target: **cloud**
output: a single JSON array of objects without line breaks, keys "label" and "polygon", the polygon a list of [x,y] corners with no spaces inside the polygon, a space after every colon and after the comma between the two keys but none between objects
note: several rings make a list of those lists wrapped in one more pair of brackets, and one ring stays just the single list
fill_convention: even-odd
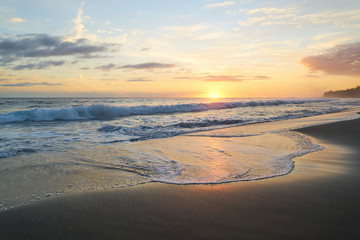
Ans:
[{"label": "cloud", "polygon": [[358,23],[360,19],[360,9],[351,10],[343,11],[329,11],[317,13],[307,14],[301,14],[300,8],[294,7],[289,7],[287,8],[263,8],[253,9],[246,12],[247,15],[251,15],[253,17],[248,17],[247,19],[238,21],[238,24],[245,26],[249,26],[257,24],[262,26],[277,25],[294,25],[301,26],[304,24],[330,24],[335,27],[344,28],[350,28],[358,26]]},{"label": "cloud", "polygon": [[112,31],[121,32],[125,31],[124,30],[120,28],[111,28]]},{"label": "cloud", "polygon": [[27,21],[21,18],[15,17],[12,18],[8,20],[11,22],[18,23],[26,22]]},{"label": "cloud", "polygon": [[173,64],[162,63],[154,62],[148,62],[146,63],[137,64],[131,65],[125,65],[120,67],[120,68],[125,69],[149,69],[166,68],[171,68],[176,66]]},{"label": "cloud", "polygon": [[204,5],[205,8],[216,8],[228,6],[234,5],[237,3],[233,1],[225,1],[227,2],[223,2],[208,4]]},{"label": "cloud", "polygon": [[96,67],[94,68],[97,69],[107,71],[109,71],[117,69],[140,69],[138,70],[147,69],[153,69],[166,68],[170,68],[175,67],[175,64],[162,63],[156,62],[148,62],[146,63],[136,64],[120,65],[112,63],[107,64]]},{"label": "cloud", "polygon": [[110,71],[114,69],[118,69],[121,67],[115,64],[111,63],[110,64],[102,65],[95,68],[96,69],[107,71]]},{"label": "cloud", "polygon": [[243,26],[248,26],[256,24],[264,25],[265,26],[269,25],[282,24],[299,24],[300,18],[296,15],[299,13],[299,9],[293,7],[285,8],[272,8],[268,7],[270,8],[263,8],[253,9],[246,12],[247,15],[255,15],[255,17],[250,17],[245,20],[247,21],[239,21],[238,23]]},{"label": "cloud", "polygon": [[253,76],[235,75],[222,75],[218,76],[212,75],[208,75],[210,76],[197,77],[197,79],[209,82],[240,82],[244,81],[261,80],[266,80],[271,79],[271,77],[265,76]]},{"label": "cloud", "polygon": [[82,25],[83,19],[83,7],[85,3],[83,1],[80,5],[80,6],[77,13],[77,17],[74,19],[73,20],[74,25],[75,23],[74,30],[76,34],[75,38],[81,38],[86,30],[83,24]]},{"label": "cloud", "polygon": [[301,77],[310,78],[320,78],[320,76],[319,75],[309,74],[308,75],[304,75]]},{"label": "cloud", "polygon": [[191,25],[187,26],[183,25],[179,25],[163,27],[162,30],[165,31],[169,31],[181,33],[189,33],[194,34],[192,33],[196,32],[210,28],[211,27],[207,24],[194,24],[196,25]]},{"label": "cloud", "polygon": [[240,82],[244,80],[245,76],[240,75],[232,76],[212,76],[214,75],[210,76],[198,77],[202,80],[210,82]]},{"label": "cloud", "polygon": [[126,81],[129,82],[149,82],[154,80],[148,79],[144,79],[140,78],[138,79],[130,79]]},{"label": "cloud", "polygon": [[18,58],[10,56],[6,58],[1,56],[0,54],[0,66],[5,66],[9,64],[18,60]]},{"label": "cloud", "polygon": [[[65,37],[57,36],[52,36],[44,34],[29,34],[25,35],[20,35],[4,38],[0,38],[0,64],[4,66],[19,61],[29,58],[42,58],[55,57],[70,56],[83,57],[87,59],[94,57],[98,58],[103,56],[96,55],[96,53],[100,53],[114,51],[114,48],[119,44],[99,43],[91,43],[86,39],[79,39],[75,41],[68,41]],[[32,63],[33,65],[18,63],[18,66],[12,67],[17,70],[21,69],[32,68],[42,69],[51,66],[59,66],[61,62],[59,61],[48,61],[46,65],[46,62]],[[24,65],[30,66],[28,68]]]},{"label": "cloud", "polygon": [[41,85],[44,86],[51,86],[64,85],[60,83],[53,83],[43,82],[39,83],[25,82],[21,82],[23,83],[9,84],[1,84],[0,86],[13,87],[20,87],[37,86]]},{"label": "cloud", "polygon": [[353,9],[355,10],[341,11],[329,11],[321,13],[310,14],[308,15],[300,16],[299,19],[304,21],[308,21],[316,24],[331,23],[336,26],[342,27],[343,29],[344,25],[353,23],[358,26],[358,23],[360,19],[360,9]]},{"label": "cloud", "polygon": [[271,79],[271,77],[267,76],[260,75],[253,77],[253,79],[260,80],[261,80]]},{"label": "cloud", "polygon": [[343,44],[335,46],[334,48],[328,49],[325,53],[313,56],[309,56],[305,57],[301,60],[301,63],[308,67],[310,71],[320,71],[324,73],[334,75],[355,76],[360,77],[360,41],[355,43]]},{"label": "cloud", "polygon": [[79,39],[74,42],[64,40],[64,38],[56,36],[51,36],[44,34],[31,34],[27,35],[19,35],[11,39],[11,38],[4,39],[0,41],[0,54],[3,58],[6,57],[47,57],[58,56],[81,55],[87,55],[100,52],[109,51],[113,44],[90,44],[88,40],[84,39]]},{"label": "cloud", "polygon": [[43,69],[47,68],[51,66],[59,66],[64,65],[65,61],[45,61],[37,63],[33,63],[18,65],[12,68],[14,70],[19,70],[30,69],[28,70],[37,69]]},{"label": "cloud", "polygon": [[263,8],[255,9],[247,11],[247,14],[263,13],[264,14],[288,14],[298,10],[295,8],[274,8],[268,7],[270,8]]}]

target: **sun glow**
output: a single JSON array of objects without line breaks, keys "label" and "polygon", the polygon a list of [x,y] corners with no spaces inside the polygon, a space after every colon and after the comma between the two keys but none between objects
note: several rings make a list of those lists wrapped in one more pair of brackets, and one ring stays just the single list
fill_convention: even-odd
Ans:
[{"label": "sun glow", "polygon": [[218,98],[218,95],[215,93],[211,93],[210,96],[210,98],[214,98],[212,99],[217,98]]}]

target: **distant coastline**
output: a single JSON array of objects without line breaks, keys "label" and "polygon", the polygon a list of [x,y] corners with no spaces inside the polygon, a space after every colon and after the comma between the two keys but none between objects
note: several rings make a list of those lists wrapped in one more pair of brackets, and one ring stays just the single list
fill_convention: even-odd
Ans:
[{"label": "distant coastline", "polygon": [[360,86],[357,86],[357,87],[344,90],[332,91],[325,92],[323,95],[324,97],[335,98],[360,98]]}]

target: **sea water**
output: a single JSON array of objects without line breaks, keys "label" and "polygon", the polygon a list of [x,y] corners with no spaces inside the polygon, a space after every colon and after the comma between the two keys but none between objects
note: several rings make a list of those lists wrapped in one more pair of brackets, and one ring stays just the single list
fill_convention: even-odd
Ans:
[{"label": "sea water", "polygon": [[[315,116],[338,112],[360,106],[360,101],[353,99],[342,100],[337,99],[204,99],[147,98],[0,98],[0,210],[7,209],[56,195],[72,192],[115,189],[154,182],[163,182],[177,184],[209,184],[263,179],[288,174],[294,167],[293,158],[322,148],[314,144],[304,135],[291,131],[282,124],[277,127],[264,128],[261,123],[276,123],[282,120],[297,119],[311,119],[306,117]],[[331,117],[332,120],[343,120],[344,117]]]}]

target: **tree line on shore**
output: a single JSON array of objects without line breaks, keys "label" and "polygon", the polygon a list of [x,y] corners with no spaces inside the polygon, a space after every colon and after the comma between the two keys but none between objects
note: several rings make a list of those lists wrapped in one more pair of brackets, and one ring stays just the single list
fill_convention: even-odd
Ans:
[{"label": "tree line on shore", "polygon": [[333,91],[329,91],[324,93],[323,96],[329,98],[360,98],[360,86],[357,86],[357,87],[344,90]]}]

